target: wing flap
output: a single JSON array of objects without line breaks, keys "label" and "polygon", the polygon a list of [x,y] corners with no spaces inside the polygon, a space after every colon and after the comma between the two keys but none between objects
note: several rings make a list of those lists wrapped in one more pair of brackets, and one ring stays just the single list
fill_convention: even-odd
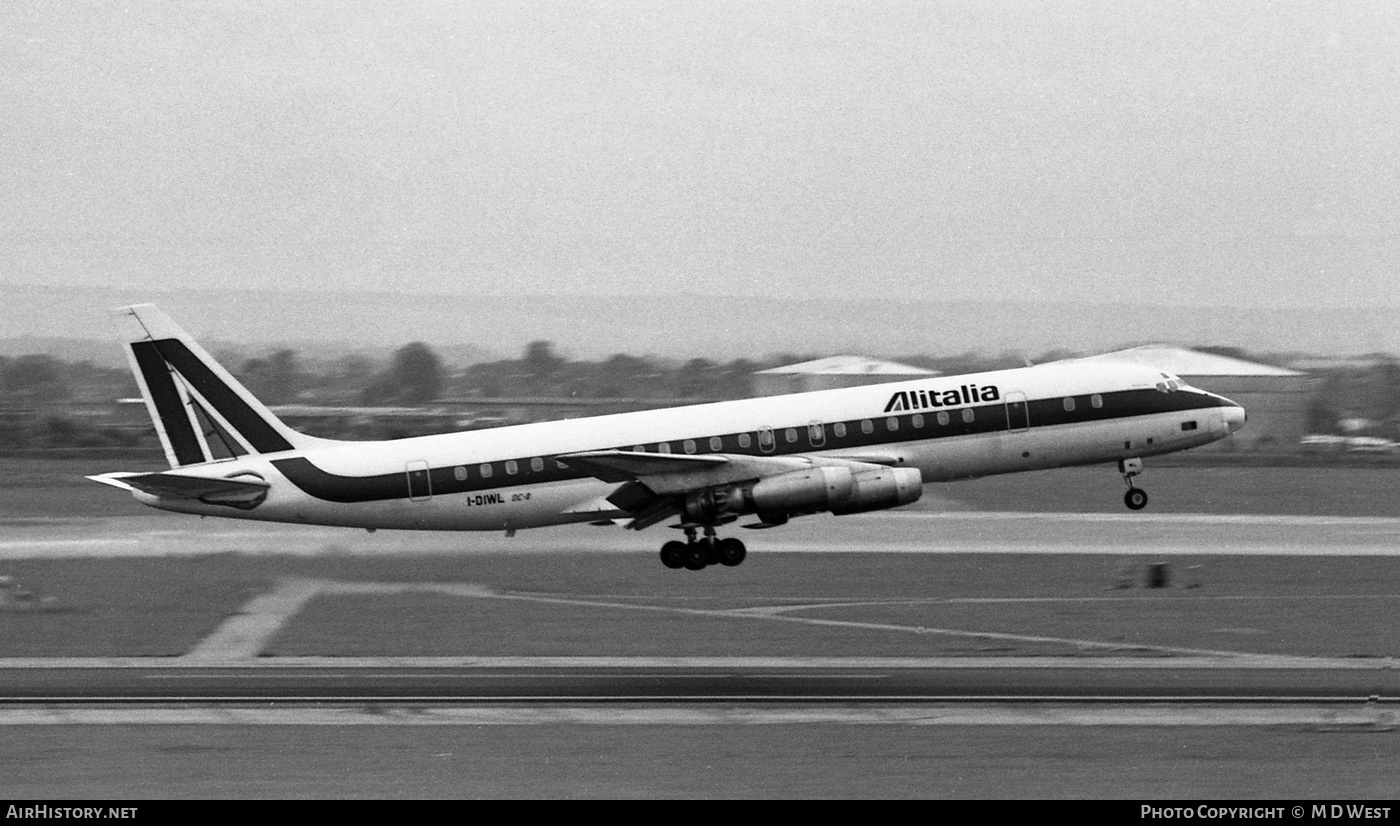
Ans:
[{"label": "wing flap", "polygon": [[722,455],[688,455],[649,453],[615,450],[604,450],[564,454],[554,457],[566,464],[578,466],[597,478],[609,482],[627,482],[640,477],[701,471],[728,464],[730,460]]},{"label": "wing flap", "polygon": [[897,466],[904,463],[905,459],[897,455],[873,453],[840,453],[827,456],[831,460],[853,463],[859,465]]}]

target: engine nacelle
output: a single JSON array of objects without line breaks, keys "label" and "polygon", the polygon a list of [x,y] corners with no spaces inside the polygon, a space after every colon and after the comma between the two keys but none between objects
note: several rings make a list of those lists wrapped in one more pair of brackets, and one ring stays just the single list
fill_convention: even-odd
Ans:
[{"label": "engine nacelle", "polygon": [[850,498],[855,488],[854,478],[849,469],[838,467],[815,467],[786,473],[752,482],[691,492],[685,498],[685,513],[687,517],[701,522],[712,521],[724,515],[756,512],[764,515],[764,521],[780,524],[789,512],[810,512],[827,509],[831,502]]},{"label": "engine nacelle", "polygon": [[760,480],[751,489],[750,496],[755,510],[762,512],[778,512],[826,509],[832,502],[843,500],[851,496],[855,488],[854,476],[849,469],[840,467],[816,467],[782,474]]},{"label": "engine nacelle", "polygon": [[921,474],[917,468],[885,468],[861,473],[854,475],[854,489],[850,497],[840,502],[833,503],[830,509],[833,514],[840,515],[872,511],[909,504],[919,499],[923,490]]},{"label": "engine nacelle", "polygon": [[786,473],[753,482],[690,492],[686,497],[684,511],[687,518],[701,522],[711,522],[727,515],[757,513],[765,523],[780,524],[790,515],[828,510],[836,514],[856,513],[904,505],[917,500],[923,491],[920,472],[913,468],[887,468],[857,473],[843,467],[815,467]]}]

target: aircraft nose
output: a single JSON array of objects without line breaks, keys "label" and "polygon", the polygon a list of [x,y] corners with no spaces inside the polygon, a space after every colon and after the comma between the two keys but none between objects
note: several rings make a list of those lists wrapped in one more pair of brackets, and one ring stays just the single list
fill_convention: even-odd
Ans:
[{"label": "aircraft nose", "polygon": [[1247,419],[1247,411],[1241,406],[1232,402],[1228,402],[1227,406],[1223,407],[1223,420],[1229,432],[1233,433],[1243,428]]}]

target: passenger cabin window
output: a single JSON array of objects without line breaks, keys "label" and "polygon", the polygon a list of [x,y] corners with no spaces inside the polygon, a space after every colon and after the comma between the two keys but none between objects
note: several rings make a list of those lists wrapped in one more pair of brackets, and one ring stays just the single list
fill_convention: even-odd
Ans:
[{"label": "passenger cabin window", "polygon": [[696,442],[690,439],[686,439],[683,446],[686,454],[694,454],[696,451]]},{"label": "passenger cabin window", "polygon": [[458,467],[454,468],[454,478],[458,481],[465,481],[468,477],[468,471],[463,465]]},{"label": "passenger cabin window", "polygon": [[1076,406],[1074,397],[1065,397],[1063,401],[1064,410],[1067,412],[1073,412]]},{"label": "passenger cabin window", "polygon": [[873,422],[867,419],[868,420],[862,420],[861,425],[861,429],[862,433],[868,435],[872,433],[874,429]]},{"label": "passenger cabin window", "polygon": [[1091,396],[1091,406],[1096,409],[1102,408],[1103,404],[1103,397],[1099,394],[1095,394]]},{"label": "passenger cabin window", "polygon": [[833,429],[834,435],[838,438],[844,438],[847,434],[847,429],[845,423],[839,423],[834,424]]},{"label": "passenger cabin window", "polygon": [[492,465],[488,463],[480,465],[479,469],[481,477],[486,478],[490,478],[493,473]]},{"label": "passenger cabin window", "polygon": [[949,414],[944,411],[937,412],[937,421],[940,426],[945,426],[949,424],[950,420]]},{"label": "passenger cabin window", "polygon": [[505,464],[505,470],[508,475],[512,475],[516,474],[518,470],[518,466],[516,460],[508,460]]},{"label": "passenger cabin window", "polygon": [[975,414],[973,408],[964,408],[961,413],[962,422],[969,423],[974,421]]},{"label": "passenger cabin window", "polygon": [[541,458],[531,458],[531,469],[535,472],[541,472],[544,468],[544,460]]},{"label": "passenger cabin window", "polygon": [[820,446],[824,444],[825,440],[825,429],[823,424],[815,422],[808,425],[808,430],[809,442],[814,446]]},{"label": "passenger cabin window", "polygon": [[746,449],[750,447],[752,443],[752,439],[748,433],[742,433],[738,435],[738,442],[740,447]]},{"label": "passenger cabin window", "polygon": [[894,432],[899,430],[899,421],[898,417],[889,417],[886,421],[887,431]]},{"label": "passenger cabin window", "polygon": [[667,454],[671,453],[671,448],[668,442],[664,442],[662,443],[658,443],[657,450],[658,453]]},{"label": "passenger cabin window", "polygon": [[914,428],[917,429],[923,428],[925,423],[924,416],[921,414],[914,414],[911,418],[911,423]]},{"label": "passenger cabin window", "polygon": [[714,452],[720,452],[723,448],[722,437],[715,436],[710,438],[709,443],[710,450]]},{"label": "passenger cabin window", "polygon": [[784,433],[785,439],[788,443],[796,443],[798,439],[798,434],[796,428],[787,428]]}]

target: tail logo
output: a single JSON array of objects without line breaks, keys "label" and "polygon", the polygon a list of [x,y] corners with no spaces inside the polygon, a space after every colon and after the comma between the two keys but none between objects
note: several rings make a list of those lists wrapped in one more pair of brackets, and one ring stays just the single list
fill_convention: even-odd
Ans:
[{"label": "tail logo", "polygon": [[248,453],[272,453],[290,450],[294,447],[270,419],[271,415],[249,403],[246,389],[233,387],[178,338],[129,342],[135,367],[172,466],[190,465]]}]

